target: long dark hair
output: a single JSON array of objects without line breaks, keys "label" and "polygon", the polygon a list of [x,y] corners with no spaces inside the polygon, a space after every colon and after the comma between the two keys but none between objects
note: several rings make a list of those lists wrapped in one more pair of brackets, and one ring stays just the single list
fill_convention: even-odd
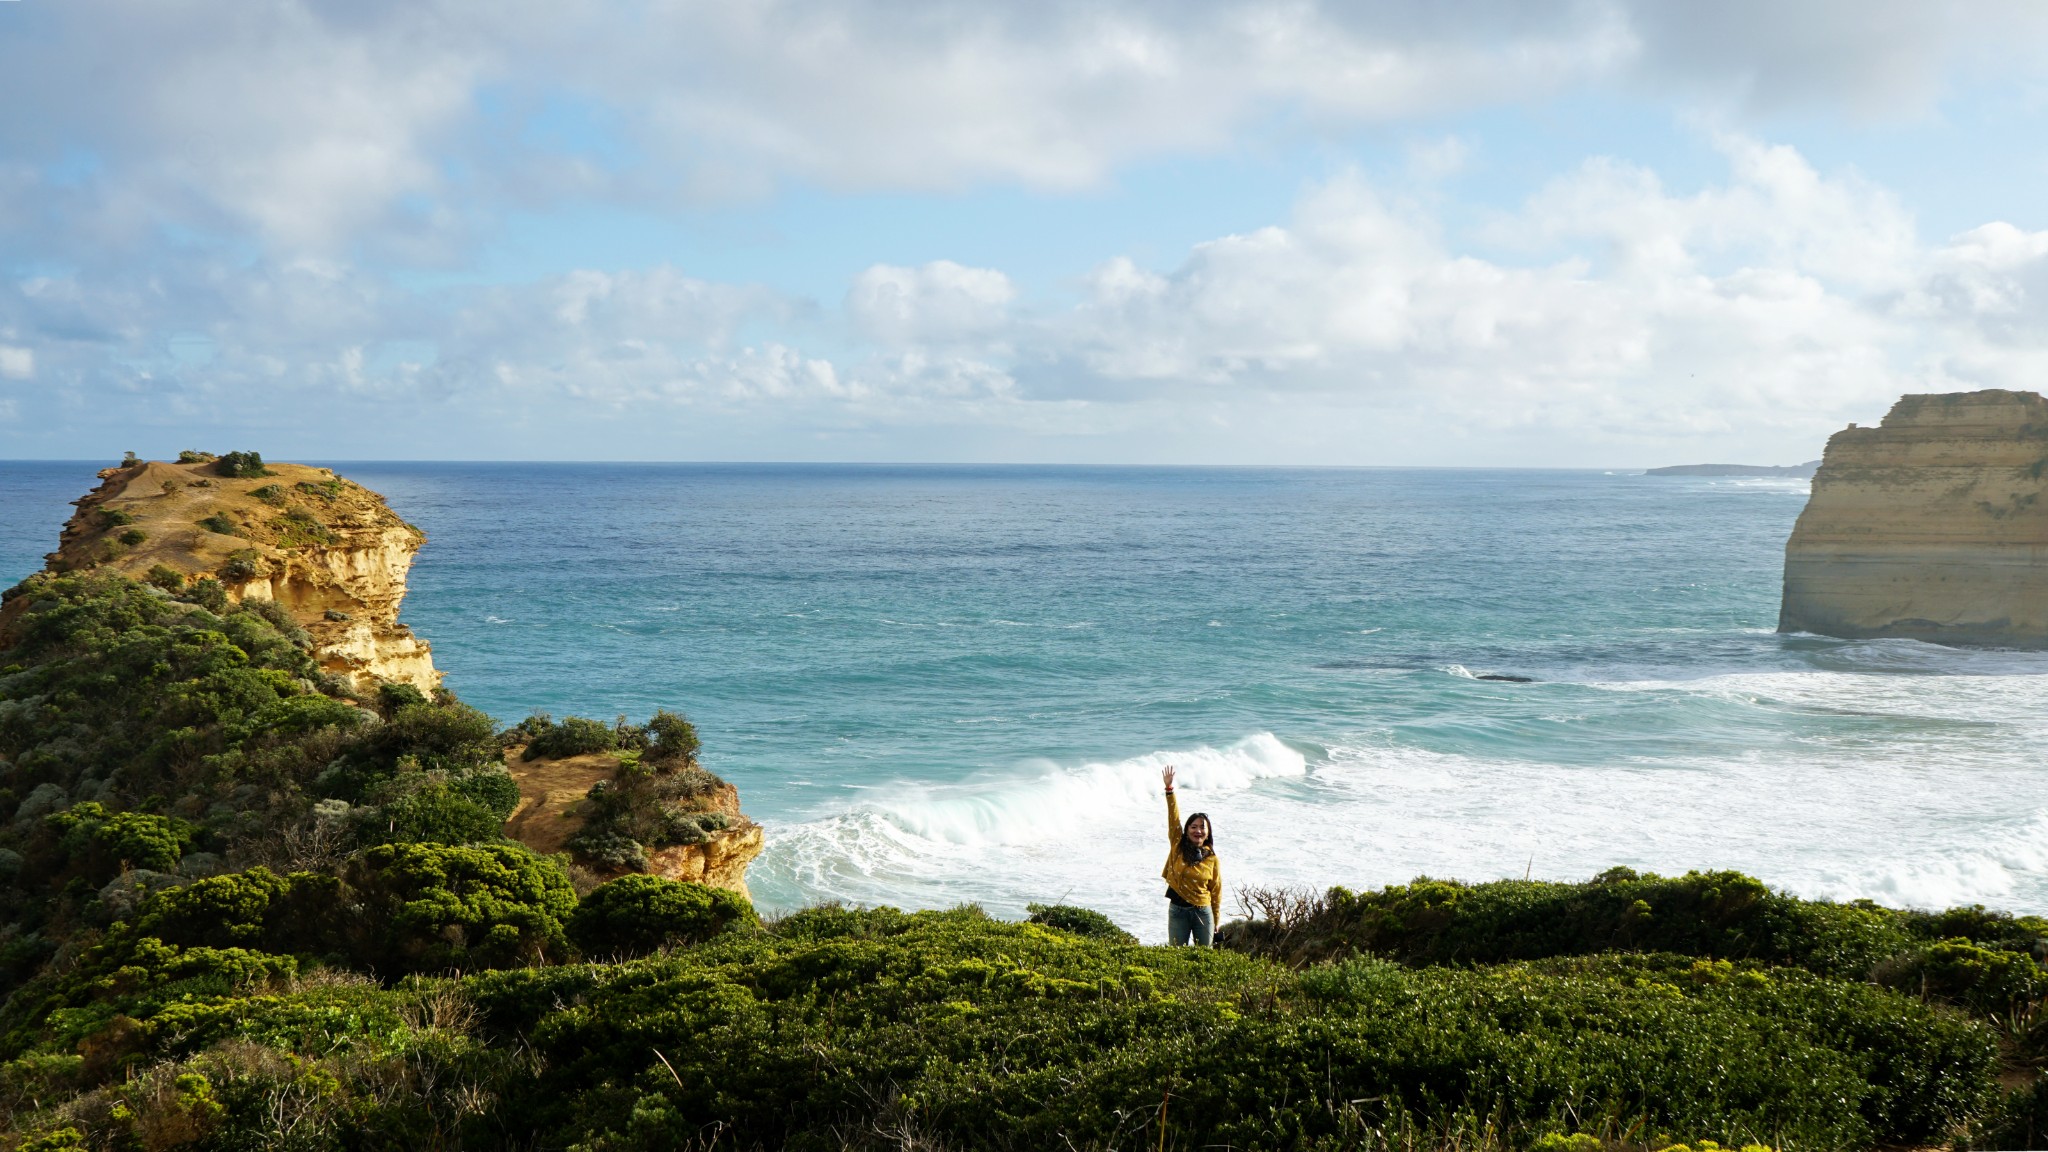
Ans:
[{"label": "long dark hair", "polygon": [[[1184,822],[1179,848],[1183,862],[1188,865],[1196,865],[1209,856],[1214,855],[1215,836],[1213,823],[1205,812],[1197,812],[1188,816]],[[1197,818],[1204,821],[1210,832],[1203,844],[1197,845],[1190,840],[1187,830]]]}]

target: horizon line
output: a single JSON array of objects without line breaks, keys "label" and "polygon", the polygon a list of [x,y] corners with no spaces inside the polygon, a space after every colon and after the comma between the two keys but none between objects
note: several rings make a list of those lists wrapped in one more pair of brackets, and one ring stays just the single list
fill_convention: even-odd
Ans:
[{"label": "horizon line", "polygon": [[[1248,463],[1117,463],[1057,461],[772,460],[703,460],[526,458],[310,457],[302,459],[277,458],[270,462],[288,464],[320,459],[324,465],[405,464],[697,466],[933,468],[1034,468],[1272,470],[1383,470],[1600,472],[1607,471],[1643,471],[1675,465],[1536,465]],[[40,464],[120,467],[89,458],[0,456],[0,464]],[[1713,461],[1676,467],[1729,467],[1796,468],[1818,461],[1804,461],[1787,465],[1760,465]],[[145,460],[154,463],[175,463],[175,460]]]}]

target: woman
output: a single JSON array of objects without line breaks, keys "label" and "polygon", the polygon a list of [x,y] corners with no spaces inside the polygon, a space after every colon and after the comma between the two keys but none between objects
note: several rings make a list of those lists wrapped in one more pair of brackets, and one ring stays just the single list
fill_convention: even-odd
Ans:
[{"label": "woman", "polygon": [[1169,902],[1168,945],[1193,943],[1203,947],[1211,946],[1220,911],[1221,896],[1220,863],[1215,853],[1210,823],[1205,813],[1195,813],[1182,823],[1175,796],[1175,768],[1169,764],[1162,773],[1167,805],[1171,850],[1161,875],[1168,883],[1166,895]]}]

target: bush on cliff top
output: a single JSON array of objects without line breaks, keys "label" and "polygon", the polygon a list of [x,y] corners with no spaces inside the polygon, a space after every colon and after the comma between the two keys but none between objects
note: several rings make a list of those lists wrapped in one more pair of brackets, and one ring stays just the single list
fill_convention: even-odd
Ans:
[{"label": "bush on cliff top", "polygon": [[621,958],[701,942],[729,929],[756,923],[752,908],[744,898],[731,891],[641,874],[624,876],[603,884],[582,899],[567,922],[568,937],[585,956],[595,958]]},{"label": "bush on cliff top", "polygon": [[1028,918],[1026,922],[1073,933],[1081,936],[1116,943],[1137,944],[1137,938],[1116,925],[1109,917],[1090,909],[1066,905],[1046,905],[1034,903],[1027,906]]},{"label": "bush on cliff top", "polygon": [[[1618,951],[1664,951],[1702,957],[1758,960],[1798,966],[1851,981],[1868,979],[1879,966],[1949,936],[1971,935],[1986,946],[2031,959],[2048,951],[2048,921],[1961,909],[1937,915],[1889,910],[1864,901],[1845,904],[1802,900],[1772,891],[1753,878],[1734,872],[1696,872],[1671,879],[1617,868],[1589,882],[1503,881],[1472,885],[1426,878],[1364,894],[1337,887],[1322,895],[1252,893],[1266,911],[1256,920],[1231,926],[1226,945],[1297,964],[1370,953],[1414,964],[1481,964]],[[1978,977],[1937,977],[1935,989],[1978,985]],[[2007,982],[2023,996],[2042,994],[2048,987]]]},{"label": "bush on cliff top", "polygon": [[361,905],[364,924],[376,927],[354,958],[365,967],[382,975],[542,963],[565,955],[567,940],[563,924],[576,906],[575,893],[561,864],[512,843],[466,845],[394,844],[367,849],[349,868],[344,879]]},{"label": "bush on cliff top", "polygon": [[219,457],[215,464],[215,469],[220,475],[230,478],[255,478],[273,475],[265,466],[260,453],[252,451],[233,451]]},{"label": "bush on cliff top", "polygon": [[529,740],[523,755],[523,759],[556,758],[615,751],[619,746],[618,733],[614,727],[595,720],[571,716],[556,724],[546,713],[535,713],[522,727]]}]

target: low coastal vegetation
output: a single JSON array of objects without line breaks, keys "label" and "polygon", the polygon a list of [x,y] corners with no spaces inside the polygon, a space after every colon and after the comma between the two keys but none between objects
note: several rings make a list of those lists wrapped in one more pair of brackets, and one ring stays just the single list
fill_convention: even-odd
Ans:
[{"label": "low coastal vegetation", "polygon": [[[697,733],[673,712],[640,724],[535,716],[506,731],[453,696],[390,683],[369,694],[319,670],[303,630],[271,604],[231,604],[219,584],[78,573],[38,576],[11,590],[0,656],[0,952],[0,1149],[481,1148],[1453,1148],[1587,1152],[1706,1148],[2039,1147],[2048,1142],[2048,922],[1971,908],[1924,912],[1796,899],[1736,872],[1660,877],[1617,869],[1583,883],[1418,881],[1377,891],[1254,892],[1216,951],[1146,947],[1088,909],[1039,905],[1019,924],[969,908],[922,913],[820,907],[765,921],[738,894],[634,872],[650,853],[714,833],[729,788],[699,765]],[[616,758],[570,854],[541,856],[501,834],[521,795],[505,763],[523,756]]]}]

